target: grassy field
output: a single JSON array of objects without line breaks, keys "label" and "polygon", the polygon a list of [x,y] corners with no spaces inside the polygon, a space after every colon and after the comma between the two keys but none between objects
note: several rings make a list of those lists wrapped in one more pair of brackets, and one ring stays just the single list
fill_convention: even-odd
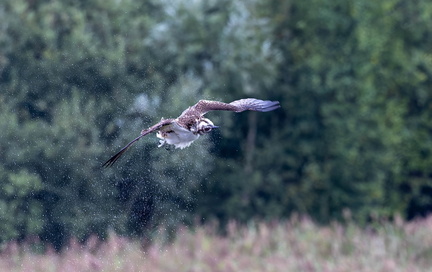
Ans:
[{"label": "grassy field", "polygon": [[0,271],[7,271],[136,271],[219,271],[223,272],[238,271],[330,271],[334,272],[371,271],[432,271],[432,217],[412,222],[401,221],[375,223],[366,228],[360,228],[351,222],[344,225],[336,223],[326,227],[320,227],[306,218],[294,218],[285,222],[252,224],[240,227],[234,223],[229,224],[226,236],[217,235],[214,227],[206,226],[194,230],[180,229],[174,241],[168,244],[159,239],[144,248],[144,242],[132,241],[112,234],[105,242],[90,238],[84,245],[72,240],[66,249],[59,253],[49,250],[43,255],[34,253],[28,245],[19,245],[11,243],[4,247],[0,256]]}]

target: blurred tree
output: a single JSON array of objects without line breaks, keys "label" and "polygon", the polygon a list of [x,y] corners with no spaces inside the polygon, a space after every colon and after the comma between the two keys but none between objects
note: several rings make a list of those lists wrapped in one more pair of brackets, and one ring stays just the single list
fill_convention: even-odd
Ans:
[{"label": "blurred tree", "polygon": [[[323,222],[340,217],[344,209],[349,208],[357,219],[365,221],[371,215],[386,216],[407,212],[410,217],[428,213],[432,205],[429,163],[432,157],[430,129],[432,60],[429,51],[432,36],[428,24],[432,15],[432,5],[426,0],[410,2],[396,0],[370,1],[315,0],[269,1],[256,0],[240,1],[138,1],[129,0],[49,1],[7,0],[0,4],[2,23],[0,27],[0,152],[5,155],[0,158],[0,217],[3,223],[1,240],[37,235],[58,245],[71,235],[84,239],[93,232],[103,237],[111,227],[120,233],[142,235],[160,224],[170,227],[180,223],[192,223],[195,216],[222,221],[288,217],[292,212],[306,213]],[[100,164],[144,129],[163,117],[176,117],[187,107],[204,98],[229,102],[244,97],[280,100],[283,108],[267,114],[243,113],[208,113],[221,129],[185,150],[168,151],[156,148],[157,138],[145,137],[111,170],[101,171]]]},{"label": "blurred tree", "polygon": [[[5,234],[6,240],[36,233],[60,247],[65,238],[73,235],[83,239],[94,232],[104,236],[109,228],[121,228],[127,221],[122,217],[123,211],[116,195],[116,183],[107,181],[109,177],[101,172],[102,154],[107,156],[103,147],[107,140],[118,134],[118,129],[111,117],[119,111],[124,111],[134,100],[126,95],[123,89],[128,88],[132,94],[137,93],[150,84],[148,78],[143,76],[144,71],[135,66],[137,42],[146,36],[139,31],[147,30],[149,22],[146,9],[154,6],[147,3],[138,6],[134,1],[105,1],[58,1],[54,2],[34,1],[7,1],[0,6],[6,23],[1,29],[1,88],[0,101],[7,106],[2,119],[7,124],[16,126],[9,134],[1,137],[1,146],[8,155],[3,158],[1,164],[5,172],[2,178],[18,189],[5,191],[2,200],[7,205],[15,205],[16,213],[31,214],[27,219],[30,227],[24,226],[21,221],[11,222],[10,233]],[[13,200],[8,199],[19,189],[23,195]],[[31,208],[21,208],[31,201],[35,203]],[[129,14],[135,15],[135,20],[129,20]],[[17,122],[9,122],[10,117]],[[34,186],[24,182],[34,182]]]},{"label": "blurred tree", "polygon": [[[20,149],[20,145],[25,144],[24,139],[18,138],[21,130],[16,117],[8,106],[2,103],[0,110],[0,128],[1,132],[0,150],[2,157],[0,168],[0,178],[2,185],[0,188],[0,217],[1,223],[0,242],[11,239],[22,238],[26,235],[35,235],[40,232],[44,224],[42,215],[43,213],[42,204],[36,197],[35,192],[43,188],[41,178],[37,173],[22,167],[19,160],[13,160],[14,157],[23,157],[27,155]],[[34,128],[36,124],[29,125]]]},{"label": "blurred tree", "polygon": [[[428,125],[419,120],[427,120],[429,103],[429,97],[423,89],[428,89],[431,62],[426,49],[417,46],[419,37],[427,45],[430,32],[425,28],[431,15],[431,7],[425,0],[406,5],[401,1],[384,1],[373,3],[366,1],[313,1],[272,1],[258,4],[257,14],[273,28],[272,51],[281,55],[282,61],[277,69],[278,76],[267,89],[265,85],[259,86],[262,93],[277,89],[285,111],[279,111],[276,123],[271,121],[272,132],[267,132],[264,125],[259,126],[269,143],[261,149],[254,149],[254,160],[251,165],[249,160],[244,172],[238,172],[238,158],[248,158],[246,150],[240,154],[229,154],[218,166],[223,176],[210,184],[200,206],[212,199],[212,210],[217,206],[214,216],[225,221],[231,218],[247,220],[253,216],[268,218],[287,216],[293,211],[309,214],[322,222],[340,218],[344,209],[350,209],[356,218],[365,221],[371,216],[390,216],[396,213],[405,214],[408,208],[412,216],[418,214],[414,211],[418,205],[430,210],[431,203],[429,170],[423,167],[430,158],[426,150]],[[413,19],[412,14],[421,14],[425,21],[419,25],[408,23]],[[409,171],[406,165],[415,165],[416,171]],[[249,122],[247,131],[254,131],[254,126]],[[420,159],[413,159],[413,154],[422,154]],[[204,208],[203,214],[208,215],[211,211]],[[244,134],[240,139],[251,139]],[[414,143],[423,143],[413,149]],[[223,143],[219,150],[224,150]],[[232,147],[225,150],[236,150]],[[409,91],[418,88],[415,92]]]}]

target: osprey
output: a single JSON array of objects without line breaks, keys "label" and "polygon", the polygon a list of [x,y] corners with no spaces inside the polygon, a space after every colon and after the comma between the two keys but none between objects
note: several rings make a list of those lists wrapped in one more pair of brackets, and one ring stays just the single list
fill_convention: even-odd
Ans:
[{"label": "osprey", "polygon": [[161,139],[158,148],[166,144],[173,145],[177,148],[183,149],[187,147],[201,135],[208,133],[213,129],[217,128],[212,121],[204,117],[207,112],[217,110],[221,110],[237,112],[242,112],[248,110],[262,112],[266,112],[274,110],[280,107],[279,101],[267,101],[251,98],[247,98],[234,101],[230,103],[225,103],[216,101],[204,100],[200,100],[199,102],[183,111],[181,115],[174,119],[161,119],[161,121],[147,129],[142,130],[140,135],[129,143],[102,165],[105,167],[110,167],[117,161],[130,146],[144,136],[153,132],[157,131],[157,137]]}]

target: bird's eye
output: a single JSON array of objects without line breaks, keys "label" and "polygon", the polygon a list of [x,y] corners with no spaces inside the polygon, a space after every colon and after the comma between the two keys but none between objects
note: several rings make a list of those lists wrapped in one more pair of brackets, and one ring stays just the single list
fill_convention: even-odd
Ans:
[{"label": "bird's eye", "polygon": [[204,130],[206,132],[210,132],[211,131],[211,127],[205,127]]}]

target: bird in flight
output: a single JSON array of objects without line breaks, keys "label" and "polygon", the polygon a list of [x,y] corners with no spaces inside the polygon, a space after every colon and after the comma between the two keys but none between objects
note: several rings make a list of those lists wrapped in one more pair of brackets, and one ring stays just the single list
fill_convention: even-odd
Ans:
[{"label": "bird in flight", "polygon": [[160,139],[158,148],[166,144],[173,145],[177,148],[183,149],[187,147],[201,135],[211,132],[213,128],[217,128],[212,121],[203,116],[210,111],[220,110],[238,112],[242,112],[248,110],[262,112],[272,111],[280,107],[279,101],[267,101],[251,98],[247,98],[234,101],[230,103],[225,103],[217,101],[203,100],[188,108],[178,117],[174,119],[161,119],[161,121],[147,129],[142,130],[140,135],[129,143],[102,165],[105,167],[110,167],[121,157],[128,148],[142,137],[153,132],[157,131],[157,137]]}]

